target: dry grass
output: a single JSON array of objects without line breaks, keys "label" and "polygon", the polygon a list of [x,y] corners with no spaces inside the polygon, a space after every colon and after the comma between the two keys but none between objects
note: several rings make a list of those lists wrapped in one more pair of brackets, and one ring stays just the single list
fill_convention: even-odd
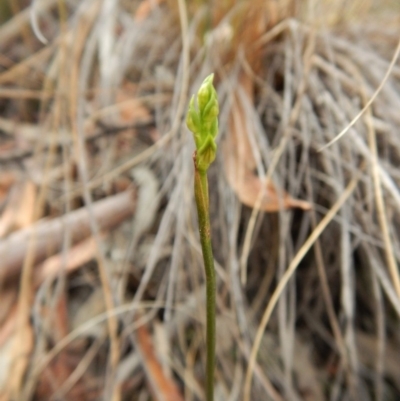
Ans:
[{"label": "dry grass", "polygon": [[[203,400],[205,299],[204,278],[193,195],[192,140],[182,118],[190,95],[209,72],[214,71],[221,105],[219,154],[210,172],[212,225],[218,284],[216,400],[397,400],[400,396],[399,374],[400,262],[400,62],[393,58],[400,39],[398,2],[308,1],[301,8],[294,2],[221,2],[212,8],[205,2],[165,1],[34,1],[34,14],[20,0],[10,12],[16,14],[0,26],[0,248],[33,227],[46,227],[46,219],[70,219],[83,206],[90,233],[79,234],[76,227],[58,225],[57,238],[35,253],[40,240],[34,230],[21,250],[24,262],[12,267],[0,261],[0,400],[98,400]],[[102,200],[133,189],[135,211],[117,209],[104,224],[98,212]],[[43,44],[31,32],[30,17],[34,15],[36,36],[49,43]],[[329,147],[323,147],[347,127],[346,133]],[[122,215],[126,221],[111,231]]]}]

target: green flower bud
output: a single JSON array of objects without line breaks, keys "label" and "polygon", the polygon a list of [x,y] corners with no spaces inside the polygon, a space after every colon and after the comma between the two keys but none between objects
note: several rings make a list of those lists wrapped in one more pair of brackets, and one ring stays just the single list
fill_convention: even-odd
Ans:
[{"label": "green flower bud", "polygon": [[198,170],[202,171],[206,171],[211,164],[215,160],[216,154],[217,146],[213,137],[208,136],[205,141],[200,148],[197,149],[196,161]]},{"label": "green flower bud", "polygon": [[197,110],[195,105],[194,96],[191,98],[186,118],[186,123],[189,130],[193,132],[195,142],[197,151],[196,158],[197,168],[201,171],[206,171],[215,158],[217,148],[215,140],[218,132],[218,123],[219,105],[216,91],[213,85],[213,80],[214,74],[210,74],[203,82],[197,94]]},{"label": "green flower bud", "polygon": [[188,112],[187,111],[186,123],[189,129],[190,130],[194,133],[198,132],[200,129],[200,118],[194,106],[194,96],[192,96],[191,100],[190,100]]},{"label": "green flower bud", "polygon": [[207,77],[206,77],[199,89],[197,97],[199,109],[201,111],[205,109],[208,103],[209,103],[213,96],[213,91],[215,94],[215,90],[213,86],[213,80],[214,74],[211,74]]}]

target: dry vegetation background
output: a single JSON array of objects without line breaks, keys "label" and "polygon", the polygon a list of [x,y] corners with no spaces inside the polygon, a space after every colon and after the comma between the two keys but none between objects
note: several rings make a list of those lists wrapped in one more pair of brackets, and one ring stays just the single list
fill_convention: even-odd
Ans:
[{"label": "dry vegetation background", "polygon": [[[205,76],[214,70],[221,108],[218,158],[210,170],[212,232],[218,281],[216,400],[396,401],[400,399],[400,112],[400,62],[395,59],[400,37],[400,7],[397,1],[299,1],[69,0],[0,0],[0,400],[123,400],[192,401],[204,399],[205,329],[205,287],[192,187],[192,139],[182,119],[189,99]],[[365,108],[341,139],[321,150]],[[371,105],[369,101],[378,88],[382,89]]]}]

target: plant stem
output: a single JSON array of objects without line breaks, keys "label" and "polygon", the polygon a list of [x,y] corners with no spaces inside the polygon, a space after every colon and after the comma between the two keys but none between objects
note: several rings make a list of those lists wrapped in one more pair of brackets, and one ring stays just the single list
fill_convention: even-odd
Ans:
[{"label": "plant stem", "polygon": [[209,214],[209,204],[208,185],[207,172],[198,170],[196,159],[196,151],[193,158],[194,162],[195,172],[194,188],[198,216],[199,228],[206,278],[206,346],[207,350],[206,361],[206,401],[213,401],[214,397],[214,380],[215,358],[216,330],[216,286],[214,264],[214,260],[211,243],[211,234]]}]

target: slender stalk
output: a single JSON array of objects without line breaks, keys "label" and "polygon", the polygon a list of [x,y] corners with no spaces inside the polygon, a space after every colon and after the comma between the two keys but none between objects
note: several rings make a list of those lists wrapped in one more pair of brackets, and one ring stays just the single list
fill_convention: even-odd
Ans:
[{"label": "slender stalk", "polygon": [[214,261],[211,243],[211,234],[209,214],[208,181],[206,171],[199,171],[196,164],[196,151],[194,155],[195,176],[194,185],[195,197],[198,215],[199,228],[206,278],[206,347],[207,351],[206,360],[206,401],[213,401],[214,397],[214,381],[215,359],[216,331],[216,283],[215,276]]},{"label": "slender stalk", "polygon": [[190,101],[186,119],[187,127],[192,131],[196,147],[193,157],[195,174],[194,185],[195,197],[198,215],[200,237],[204,262],[206,278],[206,346],[207,350],[206,365],[206,401],[214,401],[214,379],[216,334],[216,289],[214,261],[211,243],[211,233],[209,213],[209,203],[207,171],[216,156],[217,146],[215,139],[218,133],[218,121],[219,107],[217,93],[213,85],[214,74],[210,74],[203,82],[195,98],[194,94]]}]

